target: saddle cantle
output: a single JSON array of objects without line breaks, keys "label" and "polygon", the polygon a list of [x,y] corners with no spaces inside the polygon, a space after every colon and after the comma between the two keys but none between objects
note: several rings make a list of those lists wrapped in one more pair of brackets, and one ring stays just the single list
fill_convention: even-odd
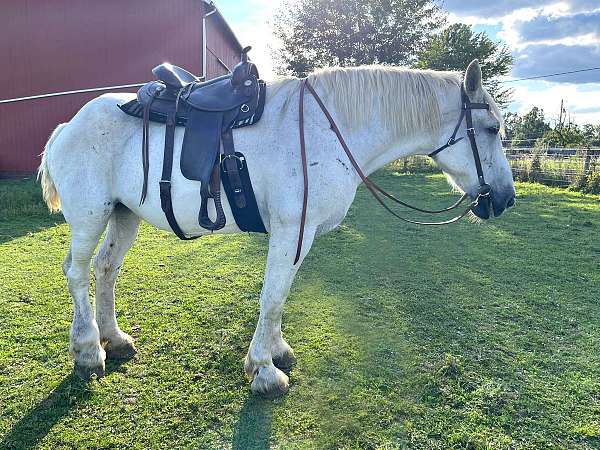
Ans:
[{"label": "saddle cantle", "polygon": [[[165,63],[154,68],[153,73],[159,79],[143,85],[137,93],[137,99],[119,106],[125,113],[143,119],[143,138],[142,147],[144,179],[141,202],[145,202],[148,186],[149,150],[149,121],[166,123],[165,143],[162,178],[160,184],[161,206],[173,231],[182,239],[189,239],[178,225],[173,212],[171,197],[171,179],[175,126],[185,126],[180,163],[182,174],[189,179],[201,182],[199,224],[204,228],[214,231],[225,227],[226,220],[221,203],[221,176],[236,221],[243,231],[266,232],[258,211],[243,155],[236,153],[231,130],[257,123],[261,118],[265,103],[266,85],[259,77],[257,68],[248,58],[249,46],[242,51],[241,61],[230,74],[204,82],[185,69]],[[207,204],[209,198],[213,199],[217,214],[214,222],[209,218]]]},{"label": "saddle cantle", "polygon": [[169,63],[163,63],[152,70],[154,75],[168,86],[175,89],[180,89],[191,83],[197,82],[201,81],[196,76],[181,67],[175,66]]}]

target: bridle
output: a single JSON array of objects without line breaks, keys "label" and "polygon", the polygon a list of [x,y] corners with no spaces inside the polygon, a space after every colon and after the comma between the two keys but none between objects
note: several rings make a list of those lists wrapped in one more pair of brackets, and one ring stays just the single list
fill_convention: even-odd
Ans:
[{"label": "bridle", "polygon": [[461,141],[465,137],[456,137],[463,121],[466,121],[467,133],[474,159],[479,183],[479,188],[476,197],[461,214],[449,220],[437,222],[425,222],[417,221],[400,216],[387,205],[381,195],[404,207],[427,214],[439,214],[456,209],[470,196],[466,193],[454,204],[446,208],[438,210],[429,210],[416,207],[402,201],[393,196],[368,178],[357,163],[332,116],[317,93],[307,79],[302,79],[301,84],[299,106],[299,120],[300,142],[304,184],[303,203],[298,243],[294,264],[298,262],[300,258],[306,218],[308,195],[308,175],[305,136],[304,107],[305,89],[310,92],[329,122],[332,130],[336,135],[349,160],[362,181],[373,196],[390,214],[403,221],[411,224],[435,226],[446,225],[457,222],[466,216],[483,201],[487,202],[488,209],[492,191],[491,186],[485,182],[480,156],[475,137],[475,131],[473,125],[472,110],[478,109],[489,110],[491,105],[484,103],[477,103],[471,102],[464,88],[461,83],[461,96],[462,104],[460,116],[451,136],[447,143],[427,155],[432,158]]},{"label": "bridle", "polygon": [[489,110],[491,106],[487,103],[475,103],[471,102],[461,83],[461,94],[462,104],[461,113],[458,121],[448,142],[434,151],[428,154],[428,157],[433,158],[438,154],[444,150],[451,147],[465,138],[461,137],[455,138],[463,121],[466,120],[467,131],[467,135],[469,139],[475,163],[479,184],[478,197],[489,197],[491,192],[491,188],[485,181],[478,148],[475,137],[475,131],[473,126],[472,111],[476,109]]}]

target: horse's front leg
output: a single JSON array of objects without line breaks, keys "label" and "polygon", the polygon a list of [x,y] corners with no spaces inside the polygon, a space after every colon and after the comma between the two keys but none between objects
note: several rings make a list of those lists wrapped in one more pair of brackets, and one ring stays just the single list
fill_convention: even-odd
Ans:
[{"label": "horse's front leg", "polygon": [[294,352],[291,347],[283,337],[281,326],[281,319],[282,315],[280,315],[278,323],[274,326],[271,350],[272,348],[272,359],[274,364],[277,368],[287,372],[291,369],[296,360]]},{"label": "horse's front leg", "polygon": [[272,228],[270,239],[266,270],[260,301],[260,314],[258,322],[245,362],[245,370],[248,376],[253,379],[251,387],[254,392],[264,394],[282,394],[287,392],[289,379],[286,374],[276,367],[273,362],[273,357],[282,357],[272,352],[274,348],[283,352],[291,351],[281,336],[280,330],[283,307],[294,278],[301,263],[311,247],[314,237],[314,229],[306,229],[303,243],[302,254],[298,264],[293,264],[296,252],[297,238],[298,229],[292,227],[281,229]]}]

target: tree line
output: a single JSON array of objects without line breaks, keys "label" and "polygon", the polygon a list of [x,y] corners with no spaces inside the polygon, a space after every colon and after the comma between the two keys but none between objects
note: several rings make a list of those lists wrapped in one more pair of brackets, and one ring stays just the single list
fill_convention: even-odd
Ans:
[{"label": "tree line", "polygon": [[[486,88],[505,111],[512,99],[512,90],[501,85],[499,78],[510,74],[513,64],[512,52],[506,45],[494,41],[484,32],[475,33],[470,26],[460,23],[448,25],[448,16],[437,1],[425,0],[285,0],[273,21],[274,33],[281,43],[273,52],[279,74],[304,77],[319,67],[376,64],[406,66],[425,69],[463,71],[475,57],[481,62]],[[548,124],[541,109],[535,108],[522,117],[510,112],[506,116],[508,138],[520,146],[599,146],[599,125],[558,125],[553,128]]]},{"label": "tree line", "polygon": [[514,61],[508,46],[492,41],[484,32],[476,33],[468,25],[459,23],[447,26],[447,14],[434,1],[426,0],[287,0],[276,14],[273,24],[274,31],[281,44],[274,52],[280,74],[304,77],[317,68],[331,66],[350,66],[370,64],[384,64],[441,70],[464,71],[471,60],[477,58],[482,66],[486,87],[500,105],[504,107],[510,102],[511,90],[500,86],[498,77],[509,74]]},{"label": "tree line", "polygon": [[505,138],[508,144],[513,147],[541,148],[550,147],[573,148],[583,148],[600,147],[600,125],[588,124],[580,125],[564,120],[559,119],[553,127],[546,118],[542,108],[534,107],[527,113],[521,116],[511,112],[505,114],[505,124],[506,134]]}]

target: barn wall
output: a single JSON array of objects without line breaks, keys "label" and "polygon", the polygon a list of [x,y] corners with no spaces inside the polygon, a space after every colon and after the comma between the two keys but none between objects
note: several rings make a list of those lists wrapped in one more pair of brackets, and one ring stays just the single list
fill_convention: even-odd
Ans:
[{"label": "barn wall", "polygon": [[[38,0],[3,0],[0,4],[0,52],[5,63],[0,73],[0,99],[105,86],[140,83],[152,78],[151,69],[160,62],[167,61],[180,65],[197,74],[202,72],[202,21],[205,6],[203,0],[178,0],[173,2],[141,0],[91,0],[42,2]],[[93,93],[30,101],[0,106],[0,177],[32,173],[39,163],[39,156],[48,137],[58,124],[69,120],[83,104],[101,93]],[[233,54],[238,52],[234,39],[228,38],[217,22],[208,20],[214,27],[208,31],[210,45],[214,52],[230,64],[234,63]],[[212,63],[217,59],[208,54],[208,78],[222,74],[224,69]]]},{"label": "barn wall", "polygon": [[228,72],[219,61],[219,59],[231,70],[240,60],[240,55],[241,49],[233,36],[227,31],[222,22],[222,18],[215,14],[208,16],[206,23],[207,35],[207,71],[209,78],[220,75],[224,75]]}]

